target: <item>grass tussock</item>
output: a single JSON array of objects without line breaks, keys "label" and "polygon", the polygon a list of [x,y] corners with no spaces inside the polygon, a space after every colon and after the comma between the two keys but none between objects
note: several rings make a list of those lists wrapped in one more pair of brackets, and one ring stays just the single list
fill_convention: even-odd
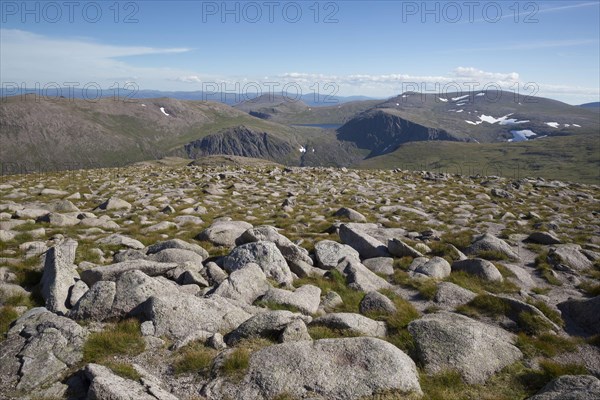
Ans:
[{"label": "grass tussock", "polygon": [[521,331],[526,333],[530,335],[539,335],[549,331],[554,327],[550,324],[547,320],[543,319],[540,315],[532,312],[527,311],[523,311],[518,314],[517,319],[517,323]]},{"label": "grass tussock", "polygon": [[534,337],[526,335],[526,334],[522,332],[518,334],[516,344],[518,348],[522,351],[526,358],[531,358],[539,356],[548,357],[553,357],[559,354],[567,352],[572,352],[576,350],[578,345],[581,341],[571,338],[548,333],[544,333]]},{"label": "grass tussock", "polygon": [[238,347],[233,350],[227,357],[221,366],[221,370],[224,374],[229,376],[242,374],[248,367],[251,354],[251,352],[249,349],[242,347]]},{"label": "grass tussock", "polygon": [[600,283],[589,281],[585,281],[580,284],[577,288],[583,291],[587,296],[594,297],[600,295]]},{"label": "grass tussock", "polygon": [[[457,272],[452,272],[446,281],[450,282],[476,293],[482,293],[486,292],[495,293],[519,293],[519,287],[505,278],[502,282],[490,282],[473,275],[467,273],[463,271],[455,271]],[[501,273],[503,272],[499,269]]]},{"label": "grass tussock", "polygon": [[18,314],[15,309],[11,306],[3,306],[0,310],[0,341],[3,341],[5,337],[5,333],[9,330],[10,324],[18,318]]},{"label": "grass tussock", "polygon": [[495,250],[484,250],[486,251],[481,251],[476,254],[480,258],[493,261],[497,261],[508,260],[509,258],[505,253]]},{"label": "grass tussock", "polygon": [[324,295],[331,291],[335,291],[342,298],[343,302],[340,306],[336,307],[335,312],[350,312],[359,313],[359,305],[365,294],[364,292],[359,291],[349,288],[346,284],[344,276],[338,270],[332,270],[324,277],[307,277],[299,279],[294,282],[295,287],[300,287],[306,284],[311,284],[320,288],[323,296]]},{"label": "grass tussock", "polygon": [[442,241],[453,245],[457,248],[462,251],[466,249],[472,242],[473,237],[477,233],[472,230],[468,229],[458,232],[447,232],[442,235],[441,238]]},{"label": "grass tussock", "polygon": [[437,292],[437,282],[432,279],[412,279],[407,272],[398,269],[394,271],[394,275],[392,277],[392,282],[403,286],[417,290],[422,297],[428,300],[432,300],[435,296]]},{"label": "grass tussock", "polygon": [[113,371],[117,375],[130,380],[138,381],[142,377],[137,371],[130,363],[114,361],[105,361],[104,365]]},{"label": "grass tussock", "polygon": [[296,313],[301,313],[301,311],[296,307],[292,305],[285,304],[281,304],[271,301],[259,300],[254,303],[254,306],[270,309],[268,310],[283,310],[290,311]]},{"label": "grass tussock", "polygon": [[139,321],[132,319],[119,322],[101,332],[97,332],[90,334],[83,348],[83,361],[87,363],[94,362],[101,363],[108,358],[115,355],[123,355],[134,356],[142,353],[145,349],[145,343],[141,335]]},{"label": "grass tussock", "polygon": [[179,350],[175,360],[172,365],[174,373],[177,375],[185,373],[193,373],[206,374],[208,371],[216,354],[215,350],[206,347],[201,343],[195,342],[185,346]]},{"label": "grass tussock", "polygon": [[545,316],[560,327],[564,327],[564,322],[559,312],[552,308],[546,303],[540,300],[536,300],[534,301],[528,301],[528,303],[534,306],[540,310]]},{"label": "grass tussock", "polygon": [[549,284],[557,286],[561,286],[562,282],[554,276],[552,266],[548,262],[548,251],[546,250],[538,254],[538,255],[535,259],[535,263],[536,269],[540,276],[548,282]]}]

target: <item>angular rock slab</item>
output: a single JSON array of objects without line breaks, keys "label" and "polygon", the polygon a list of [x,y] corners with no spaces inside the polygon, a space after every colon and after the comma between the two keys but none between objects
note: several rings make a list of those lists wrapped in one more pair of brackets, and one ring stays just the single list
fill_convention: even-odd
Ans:
[{"label": "angular rock slab", "polygon": [[565,375],[557,378],[547,384],[535,395],[527,399],[529,400],[596,400],[600,398],[600,380],[594,376],[588,375]]},{"label": "angular rock slab", "polygon": [[[375,338],[345,338],[285,343],[267,347],[254,353],[251,357],[248,371],[243,381],[238,387],[235,398],[247,400],[268,400],[285,393],[295,398],[352,399],[367,397],[386,390],[393,390],[422,394],[415,364],[405,353],[389,343]],[[224,398],[215,393],[215,398]]]},{"label": "angular rock slab", "polygon": [[73,240],[68,240],[51,248],[46,252],[41,283],[41,294],[45,301],[46,308],[51,311],[63,314],[69,312],[67,308],[70,290],[79,277],[76,267],[72,262],[70,252],[74,254],[77,247],[77,242]]},{"label": "angular rock slab", "polygon": [[[56,315],[44,308],[32,308],[17,320],[7,334],[7,339],[0,344],[0,359],[2,363],[1,370],[15,363],[15,359],[20,365],[18,382],[16,386],[17,390],[28,392],[38,387],[60,380],[68,369],[80,362],[83,356],[82,349],[88,334],[87,330],[70,319]],[[4,386],[4,377],[0,381],[0,389]]]},{"label": "angular rock slab", "polygon": [[234,248],[229,255],[224,258],[223,264],[226,271],[231,272],[244,268],[249,264],[258,264],[267,277],[275,279],[280,284],[290,285],[293,281],[293,277],[285,259],[279,250],[273,242],[262,241],[245,244]]},{"label": "angular rock slab", "polygon": [[352,228],[345,224],[341,224],[339,230],[339,235],[342,242],[352,247],[359,253],[362,258],[389,257],[390,255],[386,246],[382,242],[367,234],[358,230]]},{"label": "angular rock slab", "polygon": [[150,297],[142,307],[142,314],[145,319],[153,323],[154,331],[153,335],[159,337],[163,335],[178,340],[183,340],[198,333],[199,331],[211,333],[232,331],[252,316],[239,307],[231,303],[226,299],[219,296],[213,296],[209,298],[201,298],[181,293],[177,296],[163,295]]},{"label": "angular rock slab", "polygon": [[360,261],[360,257],[358,252],[350,246],[329,240],[324,240],[316,243],[315,246],[315,254],[318,267],[322,269],[329,270],[334,268],[346,257]]},{"label": "angular rock slab", "polygon": [[418,357],[425,366],[426,371],[430,373],[438,373],[446,369],[453,369],[458,371],[466,382],[470,384],[478,384],[483,383],[493,374],[522,357],[521,351],[513,345],[514,335],[500,328],[486,324],[458,314],[446,312],[440,312],[433,314],[429,314],[420,319],[410,323],[408,329],[416,342]]},{"label": "angular rock slab", "polygon": [[215,245],[219,246],[234,247],[237,241],[245,231],[252,228],[252,225],[246,222],[240,221],[217,221],[196,236],[197,239],[203,241],[208,241]]}]

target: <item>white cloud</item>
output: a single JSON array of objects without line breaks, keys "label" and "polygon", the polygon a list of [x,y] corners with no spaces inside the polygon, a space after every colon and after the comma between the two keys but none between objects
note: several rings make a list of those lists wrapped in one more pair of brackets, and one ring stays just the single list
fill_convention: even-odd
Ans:
[{"label": "white cloud", "polygon": [[165,48],[134,46],[124,46],[101,44],[86,39],[54,38],[16,29],[0,29],[0,57],[2,61],[0,68],[3,83],[10,82],[25,83],[31,87],[37,82],[42,86],[54,82],[61,84],[68,82],[78,82],[82,85],[92,82],[98,83],[102,87],[108,87],[115,81],[135,81],[140,87],[145,82],[155,81],[181,75],[190,75],[189,71],[180,71],[169,68],[147,68],[134,66],[119,58],[130,56],[165,54],[176,54],[191,51],[186,48]]},{"label": "white cloud", "polygon": [[179,82],[190,83],[202,83],[203,81],[201,78],[196,75],[192,75],[188,76],[181,76],[176,78],[175,80]]}]

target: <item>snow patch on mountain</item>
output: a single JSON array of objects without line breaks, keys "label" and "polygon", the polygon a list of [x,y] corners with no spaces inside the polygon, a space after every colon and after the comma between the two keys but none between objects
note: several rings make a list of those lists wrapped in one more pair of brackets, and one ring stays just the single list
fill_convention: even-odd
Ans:
[{"label": "snow patch on mountain", "polygon": [[537,136],[537,134],[530,130],[512,130],[511,133],[513,136],[513,138],[508,140],[508,142],[517,142],[528,141],[529,137],[536,136]]},{"label": "snow patch on mountain", "polygon": [[469,95],[463,95],[465,96],[461,96],[453,98],[452,99],[453,102],[459,101],[465,99],[469,97]]},{"label": "snow patch on mountain", "polygon": [[170,114],[166,112],[164,107],[160,107],[160,110],[165,116],[169,116]]},{"label": "snow patch on mountain", "polygon": [[559,123],[557,122],[546,122],[545,124],[553,128],[554,128],[558,129],[559,127]]}]

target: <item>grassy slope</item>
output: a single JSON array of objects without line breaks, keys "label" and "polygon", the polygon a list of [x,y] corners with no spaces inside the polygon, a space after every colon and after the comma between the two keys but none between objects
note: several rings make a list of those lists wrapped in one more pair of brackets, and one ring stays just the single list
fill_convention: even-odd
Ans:
[{"label": "grassy slope", "polygon": [[448,142],[418,142],[405,144],[392,153],[364,160],[359,164],[359,168],[398,168],[414,170],[432,170],[469,175],[476,174],[514,177],[539,176],[550,179],[600,184],[600,136],[596,134],[580,134],[582,135],[547,138],[529,142],[481,144]]}]

